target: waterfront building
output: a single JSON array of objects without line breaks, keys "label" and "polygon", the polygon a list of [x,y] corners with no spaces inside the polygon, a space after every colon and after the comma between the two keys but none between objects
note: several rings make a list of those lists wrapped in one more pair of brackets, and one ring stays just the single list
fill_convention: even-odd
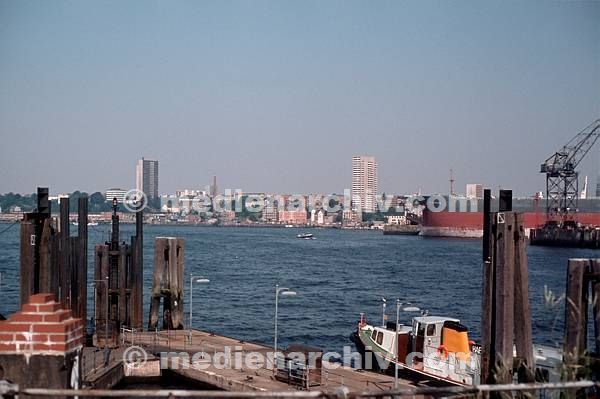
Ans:
[{"label": "waterfront building", "polygon": [[307,212],[304,210],[295,210],[291,211],[285,210],[280,212],[279,213],[279,222],[287,224],[306,224],[308,220],[307,216]]},{"label": "waterfront building", "polygon": [[325,211],[322,209],[316,210],[318,209],[312,209],[310,213],[310,220],[311,224],[314,224],[321,225],[325,224]]},{"label": "waterfront building", "polygon": [[179,197],[171,194],[172,195],[165,195],[161,196],[161,201],[160,211],[167,213],[177,213],[177,214],[181,212],[179,201]]},{"label": "waterfront building", "polygon": [[354,156],[352,160],[352,206],[355,211],[370,212],[375,212],[377,205],[376,196],[378,192],[378,166],[376,160],[373,156]]},{"label": "waterfront building", "polygon": [[236,220],[236,215],[235,211],[231,210],[222,210],[217,213],[216,214],[217,218],[222,222],[229,223],[235,222]]},{"label": "waterfront building", "polygon": [[106,201],[110,202],[115,198],[116,198],[118,203],[123,203],[125,198],[126,193],[127,191],[123,189],[119,188],[111,188],[107,190],[106,189],[105,196]]},{"label": "waterfront building", "polygon": [[267,223],[276,223],[279,221],[278,214],[278,210],[276,206],[267,206],[263,209],[262,214],[262,220]]},{"label": "waterfront building", "polygon": [[136,190],[144,192],[150,202],[159,198],[159,176],[158,161],[143,158],[138,161],[136,167]]},{"label": "waterfront building", "polygon": [[342,213],[342,220],[343,224],[357,224],[362,222],[362,212],[356,211],[352,209],[344,209]]},{"label": "waterfront building", "polygon": [[183,189],[181,190],[176,190],[175,195],[178,197],[204,197],[207,193],[208,192],[202,190],[188,189]]},{"label": "waterfront building", "polygon": [[391,216],[387,216],[387,224],[390,225],[404,225],[408,224],[407,219],[405,215],[389,215]]},{"label": "waterfront building", "polygon": [[483,185],[481,184],[476,183],[472,184],[467,184],[466,187],[466,197],[469,198],[483,198]]}]

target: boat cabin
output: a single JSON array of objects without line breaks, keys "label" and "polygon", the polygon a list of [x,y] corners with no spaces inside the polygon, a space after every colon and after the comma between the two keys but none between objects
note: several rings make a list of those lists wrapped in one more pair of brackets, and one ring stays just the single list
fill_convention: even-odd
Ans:
[{"label": "boat cabin", "polygon": [[398,334],[396,334],[396,323],[389,323],[385,326],[377,327],[366,324],[359,325],[365,346],[369,346],[376,356],[381,357],[390,362],[396,361],[422,373],[444,379],[448,379],[463,384],[473,384],[478,380],[479,356],[473,342],[469,341],[467,328],[461,324],[459,319],[437,316],[419,316],[413,318],[410,326],[398,325]]}]

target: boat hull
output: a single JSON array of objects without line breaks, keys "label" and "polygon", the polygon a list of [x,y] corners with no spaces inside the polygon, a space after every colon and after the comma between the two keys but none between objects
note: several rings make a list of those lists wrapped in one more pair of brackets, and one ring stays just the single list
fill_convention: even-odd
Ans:
[{"label": "boat hull", "polygon": [[[376,347],[368,345],[371,350],[367,351],[365,343],[359,333],[356,331],[351,334],[351,339],[354,343],[358,351],[361,355],[362,361],[361,368],[371,371],[381,372],[390,375],[394,375],[396,371],[396,364],[398,365],[398,374],[421,381],[427,381],[428,385],[449,386],[469,386],[469,384],[465,384],[458,381],[451,380],[425,371],[420,369],[409,366],[404,363],[395,361],[389,357],[381,350]],[[368,360],[370,355],[374,358]]]}]

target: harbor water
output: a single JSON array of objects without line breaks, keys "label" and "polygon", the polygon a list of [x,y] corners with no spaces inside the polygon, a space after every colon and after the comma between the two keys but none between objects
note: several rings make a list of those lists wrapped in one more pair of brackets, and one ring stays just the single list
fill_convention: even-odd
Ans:
[{"label": "harbor water", "polygon": [[[356,327],[360,312],[365,312],[369,321],[379,325],[382,319],[382,297],[387,298],[387,314],[390,321],[395,320],[395,299],[399,298],[435,315],[444,315],[459,318],[472,332],[474,338],[478,341],[481,306],[481,244],[480,240],[426,238],[415,236],[383,236],[380,231],[310,229],[316,238],[311,240],[298,239],[296,235],[308,230],[293,228],[258,228],[163,226],[144,226],[144,316],[147,321],[153,264],[154,236],[176,236],[185,238],[185,306],[187,319],[189,300],[189,273],[210,278],[210,283],[193,285],[193,327],[240,339],[272,345],[275,296],[275,283],[297,291],[297,296],[279,298],[279,342],[282,347],[292,342],[304,343],[340,353],[344,345],[352,345],[349,335]],[[561,345],[563,332],[564,300],[559,300],[565,289],[567,259],[575,257],[595,257],[594,250],[528,247],[530,298],[532,308],[534,341],[541,344]],[[6,316],[19,309],[19,228],[18,224],[2,234],[0,246],[0,270],[2,277],[0,296],[0,313]],[[89,282],[93,277],[93,245],[107,240],[110,232],[109,224],[89,227]],[[128,240],[134,233],[134,225],[121,225],[121,238]],[[91,288],[88,292],[89,315],[93,314],[93,296]],[[408,323],[413,313],[401,314],[401,321]],[[557,302],[547,300],[551,291]]]}]

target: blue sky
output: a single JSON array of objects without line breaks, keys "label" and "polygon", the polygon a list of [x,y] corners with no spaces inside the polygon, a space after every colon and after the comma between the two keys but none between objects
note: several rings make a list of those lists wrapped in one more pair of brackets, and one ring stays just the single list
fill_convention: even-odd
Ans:
[{"label": "blue sky", "polygon": [[[501,186],[526,196],[544,188],[545,178],[538,172],[540,163],[600,114],[600,2],[498,1],[376,1],[1,1],[0,11],[0,191],[34,192],[36,185],[50,186],[52,192],[134,187],[135,160],[142,156],[160,159],[160,192],[205,186],[216,173],[221,188],[275,192],[339,192],[350,186],[352,154],[370,154],[378,158],[381,191],[390,192],[447,192],[449,169],[453,167],[459,192],[467,182],[480,182],[495,189]],[[599,143],[580,168],[594,183],[600,163]]]}]

